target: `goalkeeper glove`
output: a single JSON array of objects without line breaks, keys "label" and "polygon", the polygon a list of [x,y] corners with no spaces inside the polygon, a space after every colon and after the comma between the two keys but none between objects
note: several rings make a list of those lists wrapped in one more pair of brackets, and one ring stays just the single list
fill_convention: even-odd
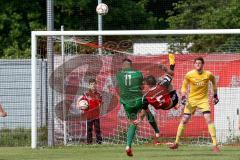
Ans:
[{"label": "goalkeeper glove", "polygon": [[219,102],[219,99],[217,94],[214,94],[214,98],[213,101],[215,105]]},{"label": "goalkeeper glove", "polygon": [[187,97],[185,95],[181,97],[181,103],[184,107],[186,105],[187,101]]}]

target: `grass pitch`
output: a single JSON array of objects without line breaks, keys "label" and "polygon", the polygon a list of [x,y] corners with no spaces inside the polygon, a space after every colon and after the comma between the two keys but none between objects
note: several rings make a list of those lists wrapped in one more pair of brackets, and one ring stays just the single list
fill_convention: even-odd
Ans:
[{"label": "grass pitch", "polygon": [[31,148],[17,147],[0,147],[0,160],[126,160],[130,159],[135,160],[240,160],[240,147],[232,147],[228,146],[224,147],[221,147],[221,152],[217,154],[211,152],[211,147],[204,146],[182,146],[177,150],[171,150],[166,147],[168,146],[143,146],[134,146],[134,157],[127,157],[124,151],[125,146],[119,145],[100,145],[96,146],[80,146],[68,147],[46,148],[39,148],[33,151]]}]

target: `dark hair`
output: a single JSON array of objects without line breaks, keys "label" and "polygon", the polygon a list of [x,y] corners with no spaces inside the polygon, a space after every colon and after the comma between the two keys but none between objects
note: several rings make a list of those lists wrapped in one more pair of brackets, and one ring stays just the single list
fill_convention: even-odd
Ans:
[{"label": "dark hair", "polygon": [[92,83],[96,83],[96,80],[92,78],[89,79],[89,84]]},{"label": "dark hair", "polygon": [[130,62],[128,63],[132,64],[132,61],[130,59],[126,58],[122,60],[122,63],[126,62]]},{"label": "dark hair", "polygon": [[194,63],[198,60],[202,62],[202,64],[204,64],[204,60],[203,57],[198,57],[194,59]]},{"label": "dark hair", "polygon": [[145,77],[143,81],[144,82],[146,82],[146,84],[152,86],[156,85],[157,82],[154,76],[150,75],[146,77]]}]

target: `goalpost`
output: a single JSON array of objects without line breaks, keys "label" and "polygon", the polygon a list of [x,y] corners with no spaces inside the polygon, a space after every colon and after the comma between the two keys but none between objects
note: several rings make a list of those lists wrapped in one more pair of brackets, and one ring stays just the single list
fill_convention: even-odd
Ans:
[{"label": "goalpost", "polygon": [[[181,65],[181,70],[177,70],[176,76],[180,79],[174,80],[175,86],[179,87],[182,79],[181,78],[186,72],[185,68],[190,69],[190,65],[194,54],[190,53],[198,53],[209,58],[208,61],[207,69],[214,70],[214,73],[218,74],[228,70],[222,70],[220,71],[216,68],[223,63],[232,67],[238,66],[240,59],[240,47],[233,43],[232,40],[239,41],[240,29],[200,29],[198,30],[136,30],[114,31],[32,31],[31,36],[31,73],[32,77],[31,82],[32,89],[31,94],[31,104],[32,108],[31,113],[31,147],[36,149],[38,142],[38,91],[38,72],[37,65],[39,46],[39,39],[44,40],[44,37],[50,36],[56,39],[64,36],[77,37],[93,37],[102,36],[111,41],[114,37],[118,43],[109,43],[109,45],[101,48],[111,55],[116,53],[122,56],[129,56],[133,59],[136,59],[136,62],[140,68],[147,64],[152,64],[143,68],[145,71],[145,75],[149,71],[147,67],[154,68],[153,61],[159,57],[163,59],[158,59],[158,63],[162,63],[168,65],[165,55],[152,55],[143,60],[143,55],[137,55],[134,50],[150,50],[150,43],[156,46],[163,45],[169,49],[164,52],[173,52],[178,53],[186,49],[187,54],[178,54],[177,60],[181,60],[181,64],[177,61],[176,68]],[[237,76],[236,82],[239,82],[240,74],[236,68],[231,68],[232,70],[230,76],[232,77],[220,82],[220,102],[219,106],[223,106],[220,111],[214,109],[216,128],[223,130],[235,124],[236,113],[234,112],[235,108],[227,110],[224,106],[233,106],[240,101],[240,97],[233,93],[239,92],[240,84],[238,84],[232,88],[225,84],[232,80],[235,75]],[[120,60],[116,58],[116,64],[112,65],[112,59],[107,56],[100,57],[97,55],[92,56],[88,55],[84,57],[78,57],[75,55],[68,58],[65,57],[69,63],[66,62],[64,65],[59,64],[55,71],[57,76],[52,78],[54,82],[60,82],[62,87],[65,83],[57,79],[61,71],[66,71],[66,75],[71,76],[72,71],[62,68],[70,64],[78,63],[83,66],[86,64],[77,62],[83,60],[89,61],[89,64],[100,65],[104,68],[99,73],[98,78],[102,81],[112,83],[111,79],[103,79],[109,74],[104,72],[111,71],[103,67],[114,67],[118,66],[117,60]],[[84,51],[92,53],[92,50],[100,48],[94,43],[88,42],[80,40],[81,50],[78,54]],[[208,50],[204,51],[204,44],[200,44],[200,40],[206,41],[205,46],[209,40],[203,36],[215,37],[219,35],[216,39],[217,43],[209,46]],[[133,39],[129,51],[124,50],[126,46],[124,43],[121,49],[119,40],[124,37],[131,38]],[[169,117],[170,113],[164,117],[159,116],[158,121],[171,121],[171,123],[176,129],[176,121],[172,121]],[[145,135],[146,130],[148,130],[147,124],[144,124],[145,128],[139,131],[139,135]],[[172,138],[176,133],[169,134],[163,128],[167,126],[161,126],[164,134]],[[109,137],[115,137],[120,144],[121,135],[110,135],[115,133],[109,133]],[[115,108],[108,109],[104,114],[103,119],[109,114],[113,112]],[[117,125],[126,124],[126,122],[115,119]],[[80,75],[76,75],[72,80],[66,79],[70,84],[77,81],[73,79]],[[54,47],[55,52],[60,51],[59,46],[57,43]],[[230,125],[226,126],[222,125],[225,120],[229,120]],[[69,94],[68,97],[70,97],[72,103],[74,103],[74,95]],[[226,132],[221,132],[217,132],[218,136],[224,136]],[[173,115],[180,116],[174,111],[168,111]],[[86,69],[86,67],[78,68],[74,66],[77,70]],[[104,89],[104,84],[100,84],[99,88]],[[229,43],[224,43],[224,38],[229,40]],[[93,73],[89,73],[90,76],[96,72],[94,67]],[[222,73],[218,78],[225,78]],[[234,52],[230,48],[225,49],[226,47],[230,47],[234,48]],[[55,91],[57,95],[61,95],[59,91]],[[147,41],[141,41],[138,39],[147,39]],[[87,71],[77,71],[80,74]],[[59,104],[60,99],[53,104]],[[221,119],[226,114],[227,119]],[[112,49],[113,44],[118,46]],[[225,58],[230,55],[234,58]],[[228,101],[225,101],[226,98],[232,98]],[[98,61],[96,61],[94,56],[98,57]],[[85,77],[79,79],[83,82]],[[54,84],[47,84],[48,86],[54,86]],[[234,57],[230,54],[225,53],[234,53]],[[114,119],[114,116],[110,116],[111,120]],[[226,54],[220,56],[217,53]],[[73,106],[73,104],[69,104],[69,108]],[[73,122],[72,118],[70,118],[69,122]],[[232,132],[230,136],[237,133]],[[66,135],[64,135],[64,142],[66,139]],[[214,50],[215,45],[218,49]],[[127,53],[135,53],[131,54],[124,55]],[[75,44],[76,49],[79,46]],[[109,99],[109,105],[112,101]],[[77,116],[74,113],[72,117]],[[78,43],[77,39],[74,43]],[[102,64],[94,64],[97,62]],[[115,115],[119,115],[120,111]],[[109,127],[108,123],[105,127]],[[206,136],[203,132],[203,137]],[[230,137],[225,137],[225,140]],[[217,44],[222,43],[221,46]],[[76,131],[75,134],[79,132],[80,131]],[[97,53],[94,50],[93,53]],[[216,53],[211,55],[210,53]],[[192,137],[195,134],[191,134]],[[194,40],[199,39],[199,41]],[[116,129],[115,131],[120,131]]]}]

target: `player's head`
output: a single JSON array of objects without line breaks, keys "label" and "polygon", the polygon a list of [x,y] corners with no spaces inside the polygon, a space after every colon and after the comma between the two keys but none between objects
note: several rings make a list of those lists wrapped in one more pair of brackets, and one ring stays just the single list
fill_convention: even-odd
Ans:
[{"label": "player's head", "polygon": [[149,90],[151,88],[156,85],[157,82],[154,76],[150,75],[146,77],[143,79],[143,92],[145,92]]},{"label": "player's head", "polygon": [[204,64],[204,60],[203,57],[198,57],[194,59],[194,66],[197,71],[202,71],[203,69]]},{"label": "player's head", "polygon": [[125,69],[132,68],[132,61],[130,59],[126,58],[122,60],[122,69]]},{"label": "player's head", "polygon": [[90,78],[89,81],[89,89],[93,91],[97,90],[96,89],[96,80],[92,78]]}]

